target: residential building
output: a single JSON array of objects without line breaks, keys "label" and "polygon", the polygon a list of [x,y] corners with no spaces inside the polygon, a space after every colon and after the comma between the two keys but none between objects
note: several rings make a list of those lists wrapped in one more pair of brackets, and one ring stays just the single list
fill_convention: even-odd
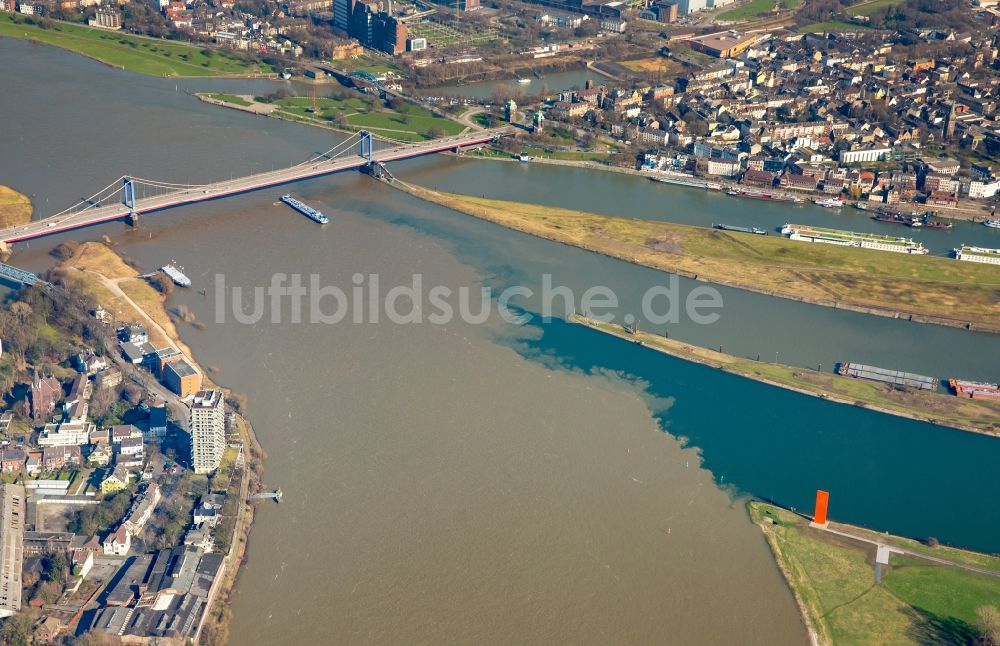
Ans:
[{"label": "residential building", "polygon": [[123,525],[131,534],[138,536],[150,518],[156,506],[162,498],[157,483],[149,483],[138,501],[134,504],[132,509]]},{"label": "residential building", "polygon": [[101,467],[109,465],[113,458],[113,450],[110,444],[104,443],[106,444],[101,444],[92,449],[86,461],[91,465]]},{"label": "residential building", "polygon": [[37,444],[42,447],[77,446],[87,444],[91,441],[91,433],[96,429],[93,424],[77,421],[68,421],[55,424],[46,424],[40,433]]},{"label": "residential building", "polygon": [[122,26],[122,13],[110,7],[99,7],[94,17],[88,21],[89,26],[115,30],[119,30]]},{"label": "residential building", "polygon": [[25,467],[27,456],[23,449],[17,448],[9,448],[0,451],[0,470],[4,473],[12,473],[21,471]]},{"label": "residential building", "polygon": [[131,535],[127,530],[123,524],[116,530],[108,535],[105,539],[103,545],[103,550],[105,555],[126,556],[130,550],[131,544]]},{"label": "residential building", "polygon": [[868,163],[884,161],[891,152],[891,148],[887,147],[860,147],[840,151],[840,164],[845,165],[859,163]]},{"label": "residential building", "polygon": [[42,462],[43,454],[39,451],[32,451],[28,453],[25,465],[25,470],[28,475],[33,477],[39,475],[42,470]]},{"label": "residential building", "polygon": [[117,444],[116,465],[124,466],[130,468],[141,467],[144,460],[144,447],[141,436],[138,438],[126,438]]},{"label": "residential building", "polygon": [[190,413],[190,424],[192,463],[195,473],[203,474],[210,473],[219,467],[225,447],[225,412],[222,392],[218,390],[204,390],[195,394]]},{"label": "residential building", "polygon": [[83,465],[82,455],[80,446],[53,446],[45,447],[42,454],[42,462],[43,466],[46,471],[57,471],[64,468]]},{"label": "residential building", "polygon": [[101,494],[105,495],[124,490],[130,484],[130,476],[126,468],[122,466],[116,466],[112,473],[106,477],[101,483]]},{"label": "residential building", "polygon": [[149,410],[149,416],[146,429],[142,438],[146,441],[158,441],[165,438],[167,429],[167,412],[166,405],[160,405],[152,406]]},{"label": "residential building", "polygon": [[112,366],[97,373],[95,380],[95,385],[101,389],[116,387],[121,384],[123,379],[121,371],[117,368]]},{"label": "residential building", "polygon": [[24,488],[18,484],[0,485],[0,617],[9,617],[21,610],[23,544],[24,526],[27,519],[26,512],[26,500]]},{"label": "residential building", "polygon": [[82,373],[91,374],[95,374],[109,367],[108,360],[104,357],[98,355],[91,350],[87,350],[76,355],[75,360],[77,370]]},{"label": "residential building", "polygon": [[109,437],[112,443],[117,445],[126,439],[142,439],[142,431],[133,425],[128,424],[126,425],[116,425],[110,428]]},{"label": "residential building", "polygon": [[132,324],[120,327],[117,331],[119,341],[124,342],[131,343],[137,346],[149,342],[149,334],[146,327],[138,323]]}]

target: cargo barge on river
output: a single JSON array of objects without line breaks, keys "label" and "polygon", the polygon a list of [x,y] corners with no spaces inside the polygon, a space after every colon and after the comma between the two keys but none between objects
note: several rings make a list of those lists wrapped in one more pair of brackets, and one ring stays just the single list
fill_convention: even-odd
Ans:
[{"label": "cargo barge on river", "polygon": [[907,372],[890,370],[863,364],[846,362],[838,364],[837,372],[841,375],[872,380],[888,384],[896,388],[908,388],[922,390],[935,391],[937,387],[937,382],[935,378]]},{"label": "cargo barge on river", "polygon": [[292,197],[286,194],[281,197],[281,201],[292,207],[294,209],[318,223],[322,224],[326,224],[330,221],[323,213]]},{"label": "cargo barge on river", "polygon": [[740,197],[767,201],[786,202],[797,204],[801,204],[804,200],[797,196],[780,193],[775,193],[736,188],[731,188],[726,191],[727,196]]},{"label": "cargo barge on river", "polygon": [[757,227],[747,227],[723,224],[713,224],[713,228],[718,230],[727,231],[746,233],[758,235],[768,235],[768,231],[765,229]]},{"label": "cargo barge on river", "polygon": [[704,189],[709,190],[720,190],[724,187],[719,183],[699,178],[694,176],[681,173],[666,173],[659,175],[650,177],[651,180],[663,183]]},{"label": "cargo barge on river", "polygon": [[955,395],[973,399],[1000,399],[1000,384],[964,380],[952,378],[948,382],[950,388]]}]

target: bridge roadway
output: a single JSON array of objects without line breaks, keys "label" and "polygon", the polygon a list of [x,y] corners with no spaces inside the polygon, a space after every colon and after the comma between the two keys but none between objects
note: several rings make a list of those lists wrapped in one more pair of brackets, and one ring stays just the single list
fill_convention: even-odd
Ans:
[{"label": "bridge roadway", "polygon": [[[172,192],[136,200],[135,213],[140,214],[203,201],[211,200],[363,167],[369,161],[360,155],[352,154],[238,178]],[[114,204],[109,206],[95,207],[79,212],[53,216],[34,221],[29,224],[0,231],[0,241],[6,244],[37,238],[128,217],[131,211],[123,204]],[[373,154],[373,161],[384,163],[491,142],[502,130],[492,130],[436,139],[420,145],[408,145],[377,151]]]}]

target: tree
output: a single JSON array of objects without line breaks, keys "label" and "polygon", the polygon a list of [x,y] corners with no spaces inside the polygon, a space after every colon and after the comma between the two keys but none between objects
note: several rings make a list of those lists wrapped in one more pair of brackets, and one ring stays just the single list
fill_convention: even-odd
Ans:
[{"label": "tree", "polygon": [[110,646],[113,644],[120,644],[121,640],[108,634],[94,629],[74,638],[68,642],[68,646]]},{"label": "tree", "polygon": [[143,390],[137,385],[129,383],[124,386],[123,393],[125,399],[133,406],[138,404],[142,400]]},{"label": "tree", "polygon": [[8,646],[31,646],[32,641],[31,636],[34,617],[27,612],[21,612],[6,619],[0,627],[0,644],[4,644]]},{"label": "tree", "polygon": [[976,609],[977,619],[977,629],[980,634],[980,638],[979,643],[985,646],[1000,646],[1000,610],[993,606],[982,606]]},{"label": "tree", "polygon": [[65,579],[65,573],[69,566],[65,553],[58,551],[54,554],[46,557],[43,562],[45,573],[45,577],[47,581],[63,582]]},{"label": "tree", "polygon": [[89,412],[92,419],[101,425],[105,425],[105,419],[112,410],[112,408],[118,399],[117,392],[111,388],[96,389],[90,401]]},{"label": "tree", "polygon": [[149,279],[150,284],[161,293],[165,295],[170,295],[174,288],[174,284],[171,279],[161,272],[155,272]]}]

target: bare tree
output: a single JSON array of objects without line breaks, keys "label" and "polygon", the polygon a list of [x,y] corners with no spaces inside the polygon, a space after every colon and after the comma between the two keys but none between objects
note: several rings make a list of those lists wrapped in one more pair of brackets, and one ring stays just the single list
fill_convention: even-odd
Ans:
[{"label": "bare tree", "polygon": [[1000,646],[1000,611],[994,606],[982,606],[976,609],[977,619],[977,629],[980,633],[978,642],[984,646]]}]

